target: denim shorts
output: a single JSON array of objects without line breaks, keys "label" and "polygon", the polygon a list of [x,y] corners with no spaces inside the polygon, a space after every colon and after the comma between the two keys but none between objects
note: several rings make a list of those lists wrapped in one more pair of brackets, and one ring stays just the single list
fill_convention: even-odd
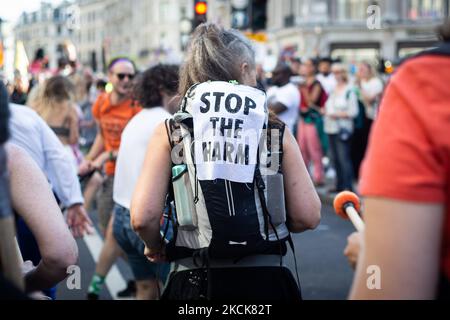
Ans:
[{"label": "denim shorts", "polygon": [[115,204],[114,212],[113,233],[115,238],[119,245],[126,254],[128,259],[128,262],[137,281],[142,280],[158,279],[165,283],[170,268],[168,263],[162,264],[156,264],[151,262],[145,257],[144,252],[145,244],[131,228],[130,215],[130,211],[122,206]]}]

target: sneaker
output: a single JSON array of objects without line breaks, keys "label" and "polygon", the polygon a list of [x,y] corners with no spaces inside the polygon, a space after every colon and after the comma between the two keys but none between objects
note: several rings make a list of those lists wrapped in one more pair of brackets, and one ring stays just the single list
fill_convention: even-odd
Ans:
[{"label": "sneaker", "polygon": [[124,290],[120,291],[117,293],[117,297],[122,298],[131,297],[135,297],[136,295],[136,285],[135,281],[128,281],[127,286]]},{"label": "sneaker", "polygon": [[88,293],[87,296],[87,300],[99,300],[99,295],[96,294],[91,292],[92,293]]}]

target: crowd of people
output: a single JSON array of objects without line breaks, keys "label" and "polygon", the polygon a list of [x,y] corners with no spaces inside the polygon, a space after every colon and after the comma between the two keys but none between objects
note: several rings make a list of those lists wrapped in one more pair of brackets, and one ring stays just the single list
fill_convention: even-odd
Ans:
[{"label": "crowd of people", "polygon": [[[384,88],[384,83],[375,71],[375,67],[368,62],[363,61],[358,64],[356,73],[351,79],[349,73],[349,67],[342,63],[327,57],[323,58],[293,58],[288,61],[278,65],[272,73],[270,84],[272,85],[267,91],[270,107],[289,127],[295,134],[304,160],[307,165],[314,183],[318,187],[325,185],[326,171],[332,167],[324,167],[324,157],[331,158],[335,172],[335,185],[327,190],[332,193],[348,190],[355,190],[355,184],[358,178],[360,166],[366,150],[370,131],[373,122],[376,117]],[[264,79],[260,78],[261,83],[266,86],[268,82]]]},{"label": "crowd of people", "polygon": [[[10,86],[1,88],[2,107],[8,110],[10,138],[6,148],[11,188],[11,206],[16,218],[17,238],[24,261],[31,261],[24,270],[26,292],[43,291],[46,296],[55,299],[55,287],[66,275],[67,267],[76,263],[78,255],[74,238],[94,232],[90,213],[96,212],[98,229],[104,238],[103,247],[86,295],[87,299],[98,300],[110,268],[121,258],[130,266],[135,280],[127,289],[139,299],[219,299],[224,298],[301,300],[300,284],[283,259],[292,243],[290,234],[316,228],[320,221],[321,204],[315,188],[323,186],[330,166],[324,166],[324,157],[331,157],[336,178],[331,192],[354,191],[371,130],[375,127],[363,176],[362,190],[367,197],[367,233],[353,235],[346,253],[355,264],[359,256],[366,266],[380,257],[392,281],[393,262],[388,259],[388,250],[376,228],[395,229],[379,211],[402,210],[397,223],[402,224],[403,211],[408,211],[420,223],[426,208],[437,213],[427,235],[443,224],[439,214],[448,195],[444,178],[429,166],[448,168],[448,149],[436,151],[439,159],[424,159],[413,173],[405,169],[403,154],[428,153],[434,147],[447,144],[430,140],[421,130],[431,129],[432,124],[418,119],[426,112],[417,108],[414,114],[406,107],[410,100],[395,98],[405,90],[417,94],[422,81],[414,78],[415,63],[448,63],[448,58],[425,57],[409,62],[390,86],[383,103],[398,106],[398,110],[379,107],[385,85],[369,62],[360,62],[355,76],[350,76],[346,64],[326,58],[299,58],[279,63],[268,78],[258,68],[251,43],[239,32],[208,23],[198,26],[192,36],[185,62],[182,66],[159,64],[140,72],[132,60],[126,57],[115,58],[107,66],[107,81],[62,59],[54,72],[48,72],[42,52],[38,52],[31,69],[34,81],[26,82],[18,73]],[[411,297],[422,290],[421,298],[433,296],[430,283],[409,284]],[[396,153],[397,172],[382,167],[383,152]],[[362,285],[362,266],[352,292],[353,297],[371,297]],[[416,150],[404,145],[411,122],[415,125]],[[422,200],[427,208],[394,202],[390,198],[408,201]],[[247,129],[257,130],[257,140],[245,139]],[[394,287],[387,296],[397,298],[404,292]],[[377,176],[380,170],[387,181],[395,177],[392,188]],[[423,274],[438,278],[431,268],[423,266]],[[428,255],[435,262],[438,250],[435,246]],[[389,125],[390,118],[399,120],[395,129]],[[278,133],[264,135],[263,128]],[[388,133],[391,145],[382,141]],[[410,221],[412,231],[420,225]],[[448,253],[444,265],[448,272]]]}]

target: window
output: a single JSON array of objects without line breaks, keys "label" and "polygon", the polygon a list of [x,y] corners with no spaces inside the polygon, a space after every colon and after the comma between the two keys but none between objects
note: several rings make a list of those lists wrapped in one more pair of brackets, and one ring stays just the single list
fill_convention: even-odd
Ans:
[{"label": "window", "polygon": [[425,19],[439,19],[444,17],[444,9],[445,7],[444,0],[407,0],[407,18],[412,20]]},{"label": "window", "polygon": [[337,20],[342,22],[349,21],[365,21],[367,17],[367,8],[371,5],[376,3],[376,1],[364,0],[336,0],[336,6]]},{"label": "window", "polygon": [[343,62],[347,64],[354,64],[363,61],[376,62],[380,54],[379,49],[373,48],[357,48],[353,49],[339,48],[341,49],[336,49],[332,51],[331,56],[334,59],[339,59]]},{"label": "window", "polygon": [[283,13],[283,23],[284,27],[293,27],[295,22],[295,13],[294,6],[295,8],[294,0],[289,0],[282,2],[281,5]]},{"label": "window", "polygon": [[186,17],[187,15],[187,10],[186,6],[181,6],[180,11],[180,16],[182,17]]},{"label": "window", "polygon": [[53,13],[53,17],[54,21],[59,21],[60,17],[60,10],[61,9],[57,8],[55,9],[54,9]]},{"label": "window", "polygon": [[163,1],[160,3],[159,10],[159,22],[162,24],[166,23],[169,18],[169,4],[167,1]]},{"label": "window", "polygon": [[354,64],[361,61],[368,61],[372,63],[377,62],[380,55],[381,44],[378,42],[341,42],[337,43],[331,43],[330,45],[331,57],[334,59],[341,59],[342,62],[348,64]]}]

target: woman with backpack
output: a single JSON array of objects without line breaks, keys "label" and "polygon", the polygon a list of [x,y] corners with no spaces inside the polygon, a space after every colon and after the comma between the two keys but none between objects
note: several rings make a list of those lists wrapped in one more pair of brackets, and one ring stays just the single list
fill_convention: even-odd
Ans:
[{"label": "woman with backpack", "polygon": [[[223,29],[215,24],[206,23],[199,26],[194,32],[186,60],[180,72],[179,94],[183,98],[180,108],[173,120],[167,121],[156,129],[147,149],[147,154],[131,203],[131,224],[146,245],[145,254],[152,262],[171,261],[171,272],[162,299],[282,299],[297,300],[301,298],[300,290],[290,270],[285,266],[283,258],[286,253],[291,232],[300,232],[315,228],[320,220],[320,201],[306,169],[294,137],[286,127],[267,111],[267,99],[264,92],[256,88],[255,53],[248,40],[238,31]],[[160,223],[168,192],[173,189],[175,201],[177,224],[173,240],[167,243],[160,235]],[[268,149],[272,151],[269,158],[261,156],[257,141],[263,142],[260,149],[267,157]],[[263,129],[270,129],[266,136]],[[252,129],[255,136],[249,136]],[[268,159],[272,165],[268,169]]]},{"label": "woman with backpack", "polygon": [[358,103],[357,98],[352,86],[348,82],[348,78],[347,71],[344,65],[335,63],[332,67],[332,71],[337,81],[337,85],[329,97],[325,106],[324,129],[329,138],[331,152],[334,163],[337,176],[336,187],[334,191],[339,192],[345,190],[352,190],[353,178],[353,170],[351,158],[351,139],[354,127],[354,119],[358,114]]}]

